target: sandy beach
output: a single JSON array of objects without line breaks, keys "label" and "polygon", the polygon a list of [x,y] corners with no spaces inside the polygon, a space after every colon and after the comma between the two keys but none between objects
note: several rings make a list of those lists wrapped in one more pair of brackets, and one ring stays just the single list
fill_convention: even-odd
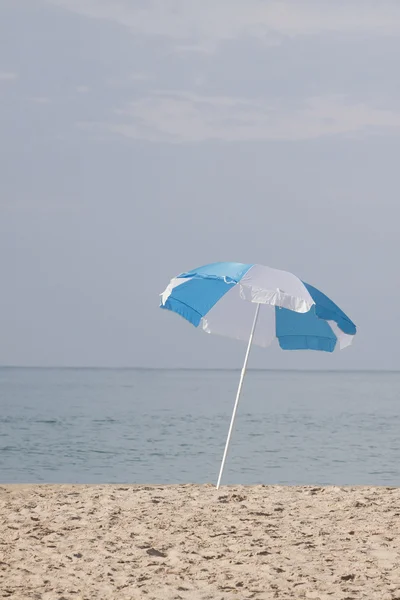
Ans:
[{"label": "sandy beach", "polygon": [[258,486],[246,487],[224,487],[217,491],[213,486],[143,486],[111,485],[89,486],[56,485],[0,486],[0,598],[49,600],[170,599],[281,599],[298,598],[348,600],[363,598],[389,600],[400,599],[400,489],[383,488],[293,487]]}]

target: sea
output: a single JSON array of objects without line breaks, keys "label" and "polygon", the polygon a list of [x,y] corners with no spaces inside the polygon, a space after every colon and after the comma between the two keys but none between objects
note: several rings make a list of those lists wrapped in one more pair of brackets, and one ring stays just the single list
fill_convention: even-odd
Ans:
[{"label": "sea", "polygon": [[[216,483],[234,402],[240,372],[233,370],[72,369],[0,368],[0,483],[121,483],[144,484]],[[222,484],[345,485],[400,486],[400,372],[250,371],[246,375]]]}]

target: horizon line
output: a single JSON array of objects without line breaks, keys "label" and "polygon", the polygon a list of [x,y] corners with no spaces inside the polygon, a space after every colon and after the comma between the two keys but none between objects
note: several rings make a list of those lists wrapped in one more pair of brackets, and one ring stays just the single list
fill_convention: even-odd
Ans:
[{"label": "horizon line", "polygon": [[[128,371],[201,371],[241,371],[241,367],[161,367],[139,366],[73,366],[49,365],[45,366],[41,365],[0,365],[0,369],[30,370],[101,370]],[[391,373],[399,373],[400,369],[390,369],[380,368],[376,369],[366,368],[341,368],[337,369],[301,368],[273,368],[249,367],[246,371],[293,372],[350,372],[369,373],[373,372],[380,373],[384,372]]]}]

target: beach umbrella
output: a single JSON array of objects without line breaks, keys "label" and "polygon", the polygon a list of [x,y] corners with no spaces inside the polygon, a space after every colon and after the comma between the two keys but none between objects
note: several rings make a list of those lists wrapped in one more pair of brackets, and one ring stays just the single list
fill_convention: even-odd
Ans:
[{"label": "beach umbrella", "polygon": [[161,297],[160,307],[176,313],[198,328],[208,333],[217,334],[248,342],[217,483],[217,490],[220,486],[250,351],[252,344],[265,347],[277,340],[281,350],[311,350],[332,352],[337,348],[342,349],[351,344],[357,327],[336,304],[316,288],[288,272],[256,264],[246,264],[230,262],[220,262],[203,266],[181,274],[171,280]]}]

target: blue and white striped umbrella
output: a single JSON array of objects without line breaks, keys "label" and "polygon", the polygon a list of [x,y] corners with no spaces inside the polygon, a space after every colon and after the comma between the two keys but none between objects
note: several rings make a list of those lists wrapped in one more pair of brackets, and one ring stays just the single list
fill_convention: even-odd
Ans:
[{"label": "blue and white striped umbrella", "polygon": [[338,347],[342,349],[350,345],[356,332],[356,326],[336,304],[316,288],[304,282],[291,273],[260,265],[228,262],[221,262],[203,266],[173,278],[161,296],[161,308],[177,313],[195,326],[208,332],[248,341],[248,345],[217,486],[219,487],[249,354],[252,343],[265,347],[277,339],[280,347],[285,350],[315,350],[332,352]]},{"label": "blue and white striped umbrella", "polygon": [[356,332],[355,325],[336,304],[316,288],[302,281],[291,273],[259,265],[224,262],[204,266],[182,274],[172,280],[161,296],[161,307],[177,313],[195,326],[208,332],[248,341],[254,316],[255,304],[260,305],[257,326],[253,339],[254,344],[266,347],[277,337],[281,349],[288,350],[311,349],[331,352],[337,347],[344,348],[350,344]]}]

